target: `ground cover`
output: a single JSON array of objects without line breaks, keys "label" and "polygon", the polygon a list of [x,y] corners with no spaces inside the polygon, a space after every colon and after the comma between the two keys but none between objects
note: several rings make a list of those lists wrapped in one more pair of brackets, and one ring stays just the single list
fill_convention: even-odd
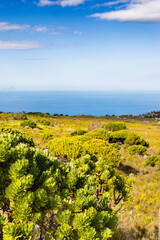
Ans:
[{"label": "ground cover", "polygon": [[[122,162],[118,169],[119,174],[123,174],[125,176],[134,176],[135,182],[133,185],[132,195],[133,201],[124,205],[119,213],[119,222],[117,230],[113,238],[117,240],[137,239],[150,240],[158,239],[158,214],[160,199],[160,170],[158,166],[153,167],[151,166],[146,166],[145,163],[147,156],[160,155],[160,125],[158,119],[139,118],[131,116],[131,117],[104,117],[78,116],[74,117],[64,116],[44,116],[42,117],[51,123],[45,126],[44,121],[38,121],[43,118],[34,114],[25,115],[27,119],[33,121],[37,124],[36,128],[31,128],[28,126],[22,127],[23,119],[15,118],[13,113],[0,113],[0,128],[11,128],[26,133],[26,135],[32,137],[37,148],[45,149],[50,147],[50,141],[64,137],[71,138],[78,137],[80,136],[71,136],[72,131],[82,130],[86,131],[98,128],[103,128],[107,123],[121,121],[125,123],[127,130],[136,134],[150,143],[147,151],[142,154],[136,154],[131,155],[129,152],[129,147],[125,144],[119,143],[120,151],[122,158]],[[85,134],[79,137],[84,138]],[[112,135],[112,132],[108,133]]]}]

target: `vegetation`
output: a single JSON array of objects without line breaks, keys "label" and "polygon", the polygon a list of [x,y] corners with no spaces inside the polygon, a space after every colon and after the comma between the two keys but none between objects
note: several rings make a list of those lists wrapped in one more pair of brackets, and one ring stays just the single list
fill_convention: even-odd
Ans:
[{"label": "vegetation", "polygon": [[138,135],[127,130],[119,130],[121,131],[116,131],[113,133],[112,134],[110,138],[110,142],[126,144],[131,146],[134,145],[141,145],[146,147],[150,146],[148,145],[150,144]]},{"label": "vegetation", "polygon": [[95,129],[89,132],[84,135],[83,139],[89,139],[87,140],[92,139],[101,139],[107,141],[109,141],[110,135],[105,129]]},{"label": "vegetation", "polygon": [[5,127],[1,127],[0,129],[0,133],[8,133],[14,135],[16,135],[18,138],[18,142],[24,143],[32,147],[36,146],[35,145],[33,139],[31,137],[24,133],[14,129]]},{"label": "vegetation", "polygon": [[145,162],[146,165],[149,165],[153,167],[156,166],[160,166],[160,156],[154,155],[152,156],[148,156]]},{"label": "vegetation", "polygon": [[[158,216],[160,197],[160,190],[159,186],[160,178],[158,162],[160,151],[160,125],[158,119],[132,116],[123,116],[119,117],[111,116],[102,117],[82,116],[74,116],[74,117],[36,113],[25,114],[27,119],[36,123],[40,119],[45,119],[50,121],[50,125],[38,124],[38,128],[21,128],[22,119],[13,119],[14,113],[0,113],[0,125],[3,141],[4,142],[8,141],[7,138],[13,138],[8,145],[0,143],[1,160],[0,165],[0,204],[5,203],[7,209],[0,209],[0,235],[4,240],[4,235],[14,231],[22,237],[17,237],[17,239],[51,239],[68,239],[83,239],[85,235],[87,240],[88,229],[81,231],[84,235],[78,235],[78,230],[73,228],[73,220],[79,212],[74,212],[73,208],[66,203],[66,199],[74,202],[80,188],[84,189],[87,176],[98,177],[101,172],[97,172],[97,164],[102,165],[110,169],[109,172],[114,171],[112,180],[120,177],[126,185],[128,177],[134,176],[135,180],[131,194],[133,201],[131,202],[124,198],[115,207],[112,200],[108,205],[112,210],[110,214],[115,216],[115,227],[106,226],[113,234],[111,239],[116,240],[125,240],[129,239],[134,240],[158,240]],[[46,158],[48,163],[52,159],[58,170],[56,180],[57,192],[62,200],[58,210],[50,209],[48,204],[41,208],[45,215],[41,214],[44,218],[37,222],[33,221],[35,213],[35,207],[31,204],[28,210],[31,211],[31,217],[27,224],[18,223],[18,214],[13,215],[15,210],[11,205],[12,200],[5,195],[6,190],[14,181],[10,178],[9,171],[11,165],[18,161],[29,160],[29,167],[23,175],[25,179],[28,174],[34,175],[34,188],[25,189],[25,193],[31,191],[34,195],[37,190],[45,185],[39,185],[39,180],[43,174],[41,167],[46,166]],[[63,142],[65,139],[72,142],[78,154],[77,143],[86,151],[77,157],[66,158],[62,157],[63,150],[59,148],[60,154],[57,158],[50,156],[52,145],[59,140]],[[69,196],[66,190],[61,191],[61,187],[67,179],[72,179],[73,183],[76,176],[80,185],[74,185],[74,190],[69,192]],[[126,129],[111,131],[104,128],[104,123],[114,123],[118,121],[125,123]],[[36,161],[36,154],[43,159],[43,164],[40,160],[38,167],[42,174],[36,178],[34,174],[30,173],[32,164],[31,163]],[[68,213],[66,210],[71,212],[71,217],[68,223],[69,227],[63,223],[63,227],[60,227],[62,221]],[[103,183],[101,190],[104,190],[113,197],[113,188],[112,181],[109,180],[108,185],[112,189],[105,189]],[[79,135],[71,136],[71,132],[78,130],[88,131],[83,135]],[[99,134],[101,129],[108,133],[109,138],[102,138],[103,134]],[[103,158],[98,157],[103,153],[101,146],[109,151]],[[142,147],[147,148],[147,151],[139,154],[137,149],[142,149]],[[95,229],[98,235],[97,228],[91,221],[88,226]],[[113,156],[118,160],[115,162],[111,160]],[[50,167],[47,171],[47,176],[50,176]],[[71,173],[79,174],[78,176],[70,173],[72,168],[75,170]],[[69,189],[74,184],[68,182]],[[90,233],[89,237],[92,239],[94,232]],[[135,154],[130,155],[131,148]],[[14,239],[7,235],[6,239]],[[17,149],[21,149],[22,155],[17,156],[21,151]],[[85,208],[79,213],[85,213]],[[18,204],[18,198],[16,198],[15,203]],[[55,203],[60,204],[58,198]],[[62,211],[66,215],[61,217]],[[147,163],[149,158],[152,164]],[[95,195],[88,193],[90,197]],[[91,206],[97,210],[97,206]],[[66,237],[62,234],[66,231]],[[101,239],[97,234],[93,238],[97,237]],[[78,225],[79,219],[74,226]],[[94,133],[93,129],[98,129]],[[112,152],[115,154],[108,156]],[[17,196],[22,197],[21,193]],[[54,170],[51,172],[54,176]],[[2,189],[3,181],[5,183]],[[29,236],[32,231],[33,235]],[[72,155],[72,151],[68,154]],[[3,173],[1,167],[3,165]],[[79,198],[85,199],[83,196]],[[59,230],[60,233],[55,233]],[[99,136],[97,138],[97,131]],[[35,143],[35,150],[33,147]]]},{"label": "vegetation", "polygon": [[50,121],[46,119],[39,119],[38,118],[37,123],[39,123],[45,126],[46,125],[50,125]]},{"label": "vegetation", "polygon": [[120,202],[129,200],[131,197],[130,191],[132,180],[127,180],[122,176],[117,176],[115,170],[107,165],[107,160],[101,159],[93,162],[89,154],[81,158],[67,163],[61,163],[55,158],[50,157],[48,153],[37,149],[27,147],[19,142],[18,136],[10,134],[0,134],[0,194],[1,198],[0,205],[1,212],[0,221],[0,233],[4,240],[13,239],[55,239],[59,240],[68,239],[79,239],[90,240],[90,239],[101,240],[110,239],[117,224],[117,213]]},{"label": "vegetation", "polygon": [[141,145],[134,145],[130,147],[129,148],[128,150],[129,154],[133,155],[138,154],[142,155],[147,151],[147,147],[145,147]]},{"label": "vegetation", "polygon": [[109,131],[114,131],[112,132],[117,131],[121,130],[126,129],[126,126],[124,122],[112,122],[108,123],[104,123],[105,128]]},{"label": "vegetation", "polygon": [[37,124],[33,121],[29,120],[26,120],[24,121],[19,125],[24,128],[24,127],[28,127],[34,129],[32,128],[37,128]]},{"label": "vegetation", "polygon": [[87,134],[87,131],[79,129],[80,130],[76,130],[70,133],[71,136],[84,135],[86,132]]}]

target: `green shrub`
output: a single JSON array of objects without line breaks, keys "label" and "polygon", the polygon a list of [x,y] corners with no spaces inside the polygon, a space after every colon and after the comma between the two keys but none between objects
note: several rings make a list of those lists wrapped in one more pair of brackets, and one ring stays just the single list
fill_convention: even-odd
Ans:
[{"label": "green shrub", "polygon": [[124,143],[131,146],[134,145],[141,145],[147,147],[149,146],[149,143],[139,136],[138,135],[127,130],[119,130],[121,131],[116,131],[112,133],[110,138],[110,142],[117,143],[121,142],[120,143],[124,144]]},{"label": "green shrub", "polygon": [[5,127],[1,127],[3,128],[0,128],[0,133],[9,133],[13,135],[17,135],[19,138],[19,142],[21,142],[27,144],[32,147],[36,146],[35,145],[33,139],[31,137],[24,133],[14,129]]},{"label": "green shrub", "polygon": [[106,160],[106,164],[110,166],[114,166],[118,167],[121,161],[119,150],[113,146],[110,145],[105,142],[105,140],[97,139],[93,139],[84,143],[83,146],[86,151],[86,152],[94,157],[98,158],[100,157]]},{"label": "green shrub", "polygon": [[70,133],[71,136],[83,135],[88,132],[84,130],[76,130]]},{"label": "green shrub", "polygon": [[105,128],[109,131],[117,131],[126,129],[126,124],[125,126],[124,122],[111,122],[109,123],[104,123]]},{"label": "green shrub", "polygon": [[116,131],[111,134],[110,138],[110,142],[116,143],[120,143],[124,144],[125,141],[129,133],[129,131],[127,130],[119,130],[121,131]]},{"label": "green shrub", "polygon": [[125,141],[126,144],[131,145],[141,145],[147,147],[149,146],[149,143],[147,142],[142,138],[136,134],[134,133],[129,132],[129,133]]},{"label": "green shrub", "polygon": [[51,154],[54,156],[61,156],[62,158],[66,158],[70,160],[76,158],[81,157],[79,156],[85,155],[86,152],[82,145],[82,142],[81,142],[79,137],[74,137],[72,138],[68,137],[64,137],[62,138],[58,138],[51,141],[50,150]]},{"label": "green shrub", "polygon": [[45,119],[39,119],[38,118],[37,123],[44,124],[42,125],[46,126],[50,125],[50,121]]},{"label": "green shrub", "polygon": [[109,140],[110,136],[110,134],[104,129],[95,129],[87,133],[82,137],[82,141],[93,139],[101,139],[107,141]]},{"label": "green shrub", "polygon": [[147,147],[145,147],[141,145],[134,145],[130,147],[129,147],[128,151],[130,155],[134,155],[137,154],[142,155],[147,151]]},{"label": "green shrub", "polygon": [[51,134],[44,134],[42,137],[42,141],[45,142],[50,140],[53,139],[53,135]]},{"label": "green shrub", "polygon": [[148,156],[145,162],[145,165],[149,165],[153,167],[156,166],[160,166],[160,156],[156,155],[152,155],[154,156]]},{"label": "green shrub", "polygon": [[33,128],[37,128],[37,124],[33,121],[29,120],[26,120],[24,121],[19,125],[24,128],[25,127],[29,127],[33,129]]},{"label": "green shrub", "polygon": [[50,147],[50,151],[53,156],[59,157],[66,158],[69,160],[78,158],[86,154],[90,154],[91,155],[93,160],[95,160],[100,157],[101,157],[107,160],[107,164],[111,166],[119,166],[121,160],[119,152],[117,148],[108,144],[105,140],[99,139],[93,139],[86,141],[85,142],[81,141],[81,137],[75,137],[71,138],[67,137],[62,137],[64,138],[53,139],[55,140],[51,141]]},{"label": "green shrub", "polygon": [[110,239],[117,224],[117,210],[120,209],[119,202],[123,203],[131,198],[131,188],[132,180],[127,180],[122,176],[117,175],[115,170],[107,165],[105,160],[102,158],[95,162],[92,161],[90,156],[88,155],[70,162],[61,164],[56,158],[51,158],[47,152],[43,152],[38,149],[30,148],[23,144],[18,144],[18,136],[9,134],[2,134],[0,138],[0,207],[1,211],[0,220],[0,238],[6,240],[49,239],[62,240],[69,239],[83,240],[81,239],[105,240]]}]

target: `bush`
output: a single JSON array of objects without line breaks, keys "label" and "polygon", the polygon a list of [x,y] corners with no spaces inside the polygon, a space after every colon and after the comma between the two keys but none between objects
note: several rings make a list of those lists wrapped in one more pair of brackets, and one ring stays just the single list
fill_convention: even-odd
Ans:
[{"label": "bush", "polygon": [[112,146],[108,144],[103,140],[99,139],[93,139],[84,143],[83,146],[85,148],[86,152],[87,153],[94,157],[96,157],[96,159],[100,157],[106,160],[106,164],[110,166],[118,167],[122,160],[120,157],[120,154],[118,149],[113,146]]},{"label": "bush", "polygon": [[142,138],[136,134],[131,132],[127,130],[121,130],[119,131],[115,131],[115,132],[111,134],[110,141],[110,142],[119,143],[119,142],[123,144],[126,143],[126,144],[131,146],[134,145],[141,145],[147,147],[149,146],[149,143],[147,142]]},{"label": "bush", "polygon": [[148,156],[145,162],[145,165],[149,165],[153,167],[156,166],[160,166],[160,156],[156,155],[152,155],[154,156]]},{"label": "bush", "polygon": [[42,137],[42,141],[45,142],[50,140],[53,139],[53,135],[51,134],[44,134]]},{"label": "bush", "polygon": [[50,151],[53,156],[59,157],[66,158],[69,160],[78,158],[86,154],[90,154],[91,155],[93,160],[97,160],[97,158],[101,157],[107,160],[107,164],[111,166],[119,166],[121,160],[119,152],[117,148],[106,143],[106,141],[101,139],[92,139],[85,142],[81,141],[81,137],[75,137],[71,138],[67,137],[62,137],[64,138],[54,139],[50,144]]},{"label": "bush", "polygon": [[109,131],[117,131],[126,129],[126,125],[122,122],[112,122],[108,123],[104,123],[105,128]]},{"label": "bush", "polygon": [[141,145],[147,147],[149,146],[149,143],[147,142],[142,138],[136,134],[134,133],[129,132],[129,133],[125,141],[126,144],[131,145]]},{"label": "bush", "polygon": [[26,134],[17,130],[10,128],[3,127],[1,128],[0,129],[0,133],[9,133],[13,135],[17,135],[19,137],[19,141],[18,142],[24,143],[30,145],[28,146],[33,147],[35,146],[34,142],[32,138]]},{"label": "bush", "polygon": [[141,145],[134,145],[130,147],[129,146],[128,152],[129,150],[129,154],[134,155],[136,154],[143,155],[145,151],[146,152],[147,151],[147,147],[145,147]]},{"label": "bush", "polygon": [[76,130],[70,133],[71,136],[83,135],[88,132],[84,130]]},{"label": "bush", "polygon": [[92,139],[101,139],[107,141],[109,140],[110,136],[110,134],[104,129],[95,129],[87,133],[82,137],[82,141],[84,141]]},{"label": "bush", "polygon": [[19,125],[24,128],[25,127],[29,127],[33,129],[33,128],[37,128],[37,124],[33,121],[29,120],[26,120],[24,121]]},{"label": "bush", "polygon": [[1,135],[0,146],[0,208],[2,209],[0,219],[0,238],[5,240],[45,239],[66,240],[74,239],[79,240],[86,239],[105,240],[110,239],[117,224],[117,217],[116,213],[119,208],[119,202],[123,202],[129,200],[131,196],[130,192],[132,180],[126,180],[121,176],[117,176],[115,170],[107,166],[106,160],[100,159],[94,163],[88,155],[68,163],[60,164],[56,158],[51,158],[47,152],[43,152],[37,149],[29,148],[23,144],[17,144],[17,135]]},{"label": "bush", "polygon": [[40,123],[44,125],[45,126],[46,126],[50,125],[50,121],[45,119],[39,119],[38,118],[37,123]]},{"label": "bush", "polygon": [[59,156],[63,158],[67,158],[69,160],[76,158],[75,159],[83,155],[85,155],[86,152],[82,145],[82,142],[81,142],[79,137],[72,137],[74,138],[66,137],[61,137],[63,138],[58,138],[51,141],[50,146],[50,151],[53,156]]},{"label": "bush", "polygon": [[124,144],[125,141],[129,133],[129,131],[127,130],[119,130],[121,131],[116,131],[111,134],[110,138],[110,142],[116,143],[120,143]]}]

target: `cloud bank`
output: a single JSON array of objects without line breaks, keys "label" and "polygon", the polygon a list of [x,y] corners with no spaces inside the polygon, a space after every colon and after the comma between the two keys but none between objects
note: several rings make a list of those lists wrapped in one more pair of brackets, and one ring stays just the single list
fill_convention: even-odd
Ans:
[{"label": "cloud bank", "polygon": [[160,23],[160,0],[131,0],[130,3],[128,3],[126,8],[124,9],[101,13],[97,13],[90,16],[92,17],[95,17],[106,20],[115,20],[123,22],[143,22]]},{"label": "cloud bank", "polygon": [[42,47],[38,42],[28,41],[4,41],[0,40],[0,50],[22,50],[37,49]]},{"label": "cloud bank", "polygon": [[84,0],[55,0],[57,1],[51,0],[39,0],[38,4],[37,2],[36,4],[41,7],[48,6],[59,5],[63,7],[70,6],[76,6],[80,4],[82,4],[86,1]]},{"label": "cloud bank", "polygon": [[14,24],[10,24],[7,22],[0,22],[0,31],[4,31],[17,30],[24,30],[30,28],[30,25],[22,25]]}]

